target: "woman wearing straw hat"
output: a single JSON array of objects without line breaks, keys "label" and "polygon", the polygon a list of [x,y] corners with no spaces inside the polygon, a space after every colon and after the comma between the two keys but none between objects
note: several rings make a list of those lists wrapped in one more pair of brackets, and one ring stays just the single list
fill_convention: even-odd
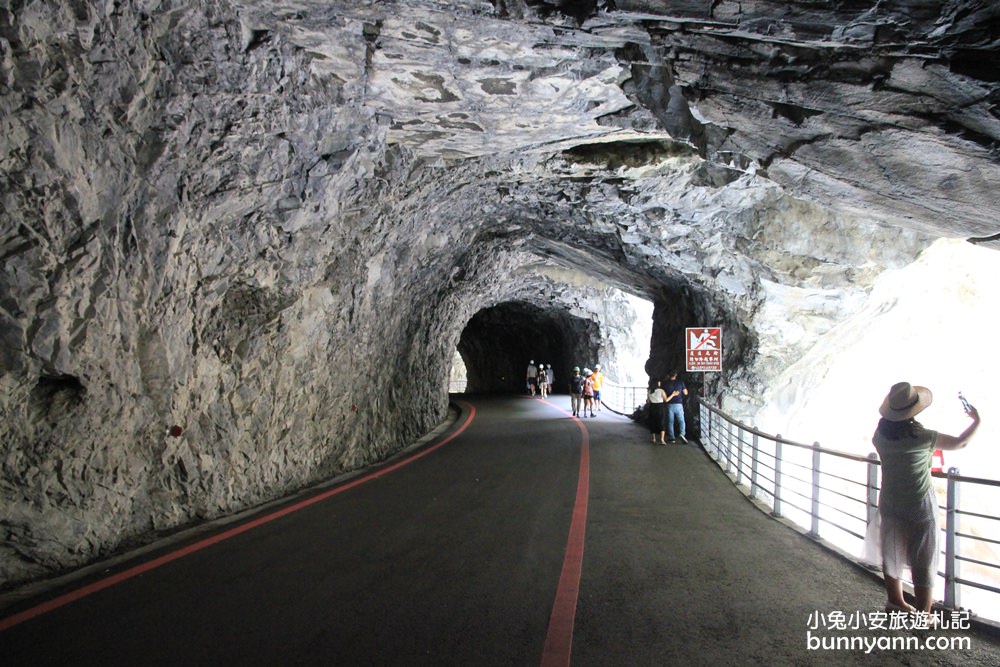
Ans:
[{"label": "woman wearing straw hat", "polygon": [[917,611],[930,612],[933,603],[932,592],[937,569],[938,510],[930,473],[932,454],[935,449],[956,450],[966,446],[978,427],[980,419],[977,409],[966,404],[966,412],[974,421],[961,435],[955,437],[924,428],[914,417],[932,403],[932,393],[928,388],[902,382],[893,385],[880,408],[881,419],[872,440],[881,461],[882,477],[879,505],[882,564],[887,596],[886,611],[914,611],[903,596],[901,577],[903,567],[910,564]]}]

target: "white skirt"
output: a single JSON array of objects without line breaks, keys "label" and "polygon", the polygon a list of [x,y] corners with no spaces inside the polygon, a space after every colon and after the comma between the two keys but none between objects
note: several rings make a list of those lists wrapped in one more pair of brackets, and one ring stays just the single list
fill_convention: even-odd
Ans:
[{"label": "white skirt", "polygon": [[935,493],[932,487],[925,496],[918,511],[914,513],[913,518],[904,518],[890,514],[885,514],[880,510],[878,520],[880,524],[878,532],[881,548],[883,574],[887,576],[902,580],[904,568],[910,568],[913,586],[932,587],[937,574],[938,558],[937,538],[939,531],[939,515]]}]

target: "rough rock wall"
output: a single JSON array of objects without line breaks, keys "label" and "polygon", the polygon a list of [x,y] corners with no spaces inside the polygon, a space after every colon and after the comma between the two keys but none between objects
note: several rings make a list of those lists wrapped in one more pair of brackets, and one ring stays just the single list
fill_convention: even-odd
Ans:
[{"label": "rough rock wall", "polygon": [[[671,343],[692,320],[722,324],[730,334],[727,381],[734,399],[752,405],[758,388],[860,301],[878,270],[908,261],[927,239],[791,198],[766,176],[783,163],[756,143],[789,116],[747,101],[733,117],[746,126],[724,127],[737,77],[724,86],[714,80],[739,57],[718,47],[743,38],[706,25],[586,11],[574,17],[539,12],[537,3],[418,2],[81,2],[70,5],[55,0],[18,3],[0,11],[0,257],[0,313],[1,581],[10,584],[93,559],[158,531],[253,505],[314,480],[384,458],[436,424],[445,414],[448,369],[466,323],[479,311],[511,302],[564,310],[595,325],[577,344],[597,350],[608,340],[594,296],[553,267],[654,300],[656,312],[651,368],[677,363]],[[820,168],[786,186],[817,196]],[[824,115],[795,114],[797,131],[844,109],[832,103]],[[747,60],[762,63],[760,33],[749,31]],[[953,111],[962,123],[986,103],[977,98]],[[965,148],[953,132],[934,145],[955,148]],[[855,201],[875,202],[877,196],[840,189]],[[772,43],[780,54],[798,46],[786,38]],[[970,215],[968,228],[982,234],[982,220]],[[997,163],[990,156],[973,163],[980,171]],[[887,127],[902,125],[898,103]],[[912,227],[935,227],[925,214]],[[416,378],[428,391],[408,391]]]},{"label": "rough rock wall", "polygon": [[311,73],[307,53],[242,30],[230,7],[212,3],[193,8],[110,4],[70,8],[35,2],[6,21],[7,69],[3,102],[4,225],[3,322],[5,357],[2,406],[3,444],[4,540],[0,578],[10,581],[93,558],[136,536],[245,507],[323,476],[383,458],[437,423],[445,411],[446,395],[424,393],[400,410],[402,380],[419,376],[435,387],[447,371],[439,359],[454,349],[453,299],[413,300],[409,290],[415,283],[430,297],[447,289],[446,270],[462,263],[439,247],[447,241],[407,214],[403,188],[419,183],[407,161],[386,150],[378,121],[360,107],[357,93]]}]

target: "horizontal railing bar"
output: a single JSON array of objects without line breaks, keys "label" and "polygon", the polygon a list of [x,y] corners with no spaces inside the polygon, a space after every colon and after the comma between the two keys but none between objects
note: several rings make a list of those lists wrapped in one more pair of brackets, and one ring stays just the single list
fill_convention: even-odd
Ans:
[{"label": "horizontal railing bar", "polygon": [[846,482],[855,486],[867,488],[867,484],[863,482],[859,482],[858,480],[841,476],[833,473],[821,470],[821,475],[831,478],[840,480]]},{"label": "horizontal railing bar", "polygon": [[[761,467],[766,470],[773,472],[774,472],[778,469],[774,466],[769,466],[760,462],[758,462],[759,468]],[[760,474],[758,471],[758,475],[760,476]],[[773,484],[773,480],[769,480],[772,481]]]},{"label": "horizontal railing bar", "polygon": [[[794,494],[811,501],[811,495],[808,495],[792,487],[783,485],[782,488],[784,491],[788,491]],[[806,510],[808,514],[812,510]]]},{"label": "horizontal railing bar", "polygon": [[[811,487],[812,486],[812,482],[811,475],[808,480],[794,475],[785,473],[785,469],[783,465],[783,479],[787,478],[796,481],[801,482]],[[804,467],[805,470],[811,473],[811,469],[807,467]]]},{"label": "horizontal railing bar", "polygon": [[824,518],[820,516],[820,521],[838,529],[853,536],[862,540],[864,540],[864,536],[834,522]]},{"label": "horizontal railing bar", "polygon": [[[867,519],[861,518],[832,505],[827,505],[820,502],[820,506],[825,507],[835,512],[839,512],[845,516],[856,521],[859,521],[866,524],[868,523]],[[820,516],[819,520],[824,521],[831,522],[831,519],[826,519]]]},{"label": "horizontal railing bar", "polygon": [[986,562],[976,559],[959,555],[956,555],[956,559],[965,562],[976,564],[981,566],[988,567],[994,569],[1000,569],[998,565]]},{"label": "horizontal railing bar", "polygon": [[[971,477],[955,474],[950,477],[958,482],[978,484],[987,486],[1000,487],[1000,480],[996,480],[984,478]],[[944,479],[948,479],[949,475],[942,472],[933,472],[932,476]]]},{"label": "horizontal railing bar", "polygon": [[977,582],[972,581],[957,577],[955,581],[960,584],[974,587],[979,589],[988,591],[1000,594],[1000,588]]},{"label": "horizontal railing bar", "polygon": [[[774,488],[774,477],[766,477],[758,472],[757,477],[758,480],[763,480],[771,485],[771,488]],[[764,486],[764,485],[757,481],[757,486]]]},{"label": "horizontal railing bar", "polygon": [[832,489],[828,487],[819,487],[825,492],[839,496],[847,500],[863,505],[867,505],[867,500],[854,497],[845,494],[839,491]]},{"label": "horizontal railing bar", "polygon": [[[799,463],[794,461],[786,460],[782,461],[783,468],[787,465],[796,467],[805,470],[809,471],[811,473],[812,469],[811,465],[806,463]],[[811,485],[811,479],[810,482]]]},{"label": "horizontal railing bar", "polygon": [[848,517],[867,524],[867,517],[859,517],[847,511],[842,509],[835,506],[824,503],[820,503],[821,506],[840,513]]},{"label": "horizontal railing bar", "polygon": [[956,511],[963,516],[969,516],[986,519],[995,520],[1000,520],[1000,516],[990,515],[963,510],[960,509]]},{"label": "horizontal railing bar", "polygon": [[1000,540],[961,532],[956,532],[956,536],[961,537],[979,542],[983,542],[1000,545]]},{"label": "horizontal railing bar", "polygon": [[810,510],[799,506],[791,502],[786,500],[784,496],[782,498],[782,510],[787,505],[800,511],[807,515],[810,515]]}]

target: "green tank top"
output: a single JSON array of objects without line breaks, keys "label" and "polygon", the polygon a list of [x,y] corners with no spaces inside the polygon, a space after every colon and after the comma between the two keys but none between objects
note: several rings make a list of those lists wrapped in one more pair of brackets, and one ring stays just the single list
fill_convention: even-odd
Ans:
[{"label": "green tank top", "polygon": [[911,509],[918,506],[931,488],[932,478],[930,472],[931,460],[938,432],[918,426],[914,426],[913,436],[905,436],[898,440],[888,440],[877,430],[872,440],[881,461],[882,473],[881,492],[879,506],[885,508]]}]

